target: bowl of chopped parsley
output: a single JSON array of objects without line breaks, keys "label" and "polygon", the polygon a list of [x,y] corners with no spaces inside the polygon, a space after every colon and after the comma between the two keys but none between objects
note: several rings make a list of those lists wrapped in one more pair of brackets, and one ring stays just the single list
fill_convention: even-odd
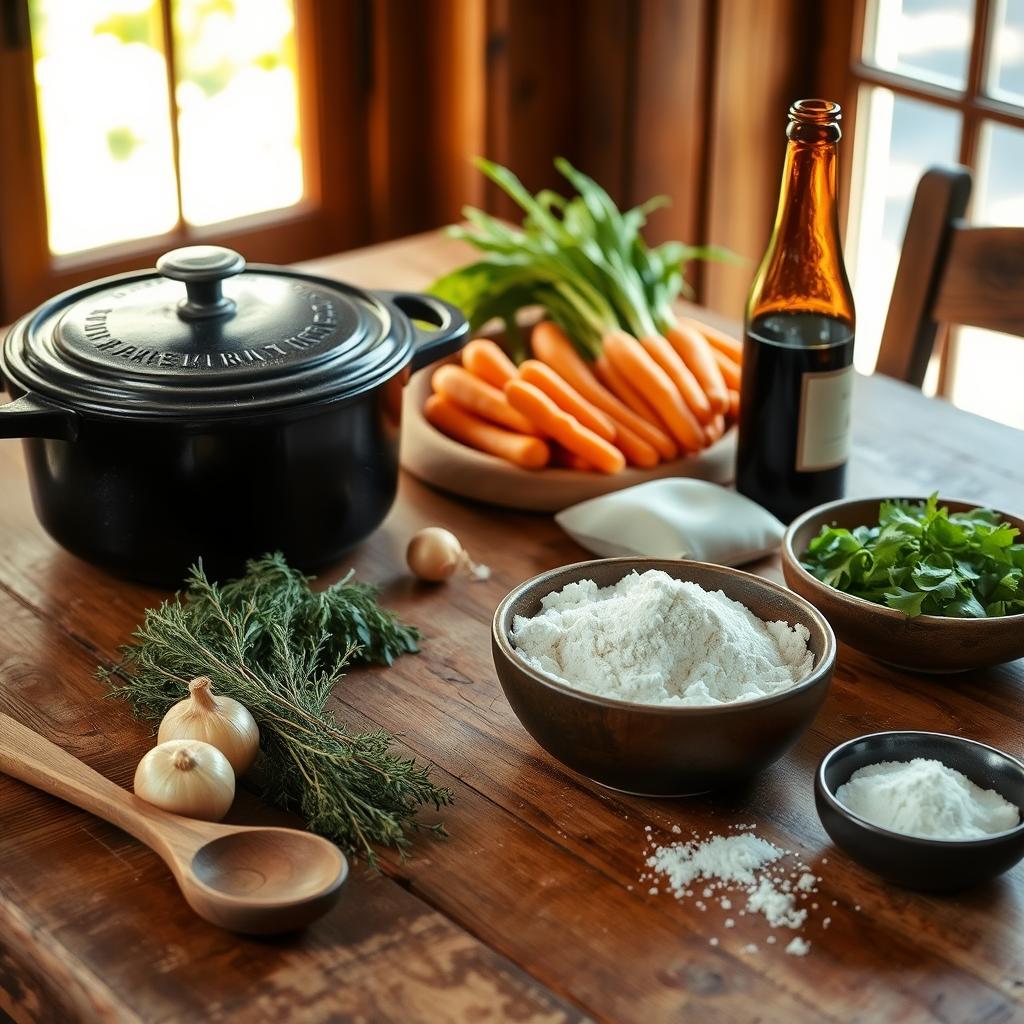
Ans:
[{"label": "bowl of chopped parsley", "polygon": [[1024,656],[1024,519],[962,501],[942,500],[935,494],[925,498],[884,498],[839,500],[813,509],[794,520],[783,539],[782,557],[785,579],[790,588],[816,605],[827,617],[840,639],[880,660],[903,667],[930,672],[955,672],[1008,662]]}]

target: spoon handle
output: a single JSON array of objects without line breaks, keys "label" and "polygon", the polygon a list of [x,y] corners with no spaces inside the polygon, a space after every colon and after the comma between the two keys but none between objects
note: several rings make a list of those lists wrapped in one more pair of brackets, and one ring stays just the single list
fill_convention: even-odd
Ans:
[{"label": "spoon handle", "polygon": [[156,822],[148,819],[157,817],[161,812],[149,808],[127,791],[98,773],[80,760],[8,716],[0,712],[0,771],[92,813],[116,825],[149,845],[154,843]]}]

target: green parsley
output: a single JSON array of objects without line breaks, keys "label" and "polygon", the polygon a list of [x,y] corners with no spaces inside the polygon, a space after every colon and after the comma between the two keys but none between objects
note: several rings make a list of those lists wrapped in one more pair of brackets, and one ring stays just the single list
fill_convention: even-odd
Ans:
[{"label": "green parsley", "polygon": [[996,617],[1024,613],[1024,544],[1018,540],[1019,531],[988,508],[952,513],[932,495],[924,502],[883,501],[880,506],[878,526],[859,526],[852,530],[826,526],[811,542],[800,564],[821,581],[840,591],[917,616],[922,614],[964,618]]}]

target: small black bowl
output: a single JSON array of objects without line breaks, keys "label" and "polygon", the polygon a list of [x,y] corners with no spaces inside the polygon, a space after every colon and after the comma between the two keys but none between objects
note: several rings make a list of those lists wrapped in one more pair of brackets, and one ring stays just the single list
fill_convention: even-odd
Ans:
[{"label": "small black bowl", "polygon": [[969,739],[933,732],[902,731],[876,733],[854,738],[832,749],[821,761],[815,779],[815,802],[821,822],[832,841],[852,858],[892,883],[913,889],[929,891],[953,891],[973,886],[1005,872],[1024,857],[1024,821],[1010,830],[982,838],[967,840],[942,840],[904,835],[873,824],[850,811],[836,799],[835,792],[860,768],[883,761],[909,761],[917,757],[932,758],[961,772],[982,789],[992,789],[1019,808],[1024,808],[1024,763],[997,749]]}]

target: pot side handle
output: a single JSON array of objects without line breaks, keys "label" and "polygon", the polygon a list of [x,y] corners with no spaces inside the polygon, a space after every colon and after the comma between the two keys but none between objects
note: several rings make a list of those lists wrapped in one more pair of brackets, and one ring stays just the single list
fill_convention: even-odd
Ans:
[{"label": "pot side handle", "polygon": [[[409,367],[414,371],[461,349],[468,339],[469,325],[462,313],[454,306],[433,296],[418,293],[396,292],[377,292],[380,297],[394,305],[412,321],[416,336],[416,341]],[[425,329],[416,321],[424,321],[435,326],[434,330]]]},{"label": "pot side handle", "polygon": [[76,413],[49,403],[33,394],[28,393],[6,404],[0,405],[0,438],[42,438],[75,441],[79,430],[79,419]]}]

